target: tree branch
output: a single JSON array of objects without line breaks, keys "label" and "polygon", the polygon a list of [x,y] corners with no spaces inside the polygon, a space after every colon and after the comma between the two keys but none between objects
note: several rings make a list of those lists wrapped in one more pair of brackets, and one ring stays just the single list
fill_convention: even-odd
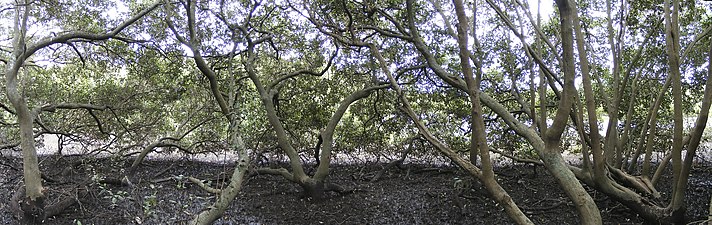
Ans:
[{"label": "tree branch", "polygon": [[279,175],[292,182],[296,182],[296,181],[292,173],[290,173],[287,169],[283,168],[273,169],[275,168],[259,168],[254,170],[254,171],[257,175],[262,174],[275,175]]},{"label": "tree branch", "polygon": [[223,190],[219,189],[213,188],[208,185],[204,183],[200,180],[196,178],[192,177],[188,177],[187,179],[201,188],[206,191],[213,194],[221,194]]},{"label": "tree branch", "polygon": [[23,61],[28,58],[37,51],[43,48],[53,44],[62,43],[67,43],[79,39],[91,40],[95,41],[102,40],[106,40],[114,37],[130,25],[131,25],[147,14],[154,10],[162,3],[158,0],[140,12],[136,15],[130,18],[119,25],[110,31],[106,33],[102,34],[97,34],[88,32],[80,31],[75,31],[44,39],[35,44],[28,46],[25,52],[21,56],[19,61]]}]

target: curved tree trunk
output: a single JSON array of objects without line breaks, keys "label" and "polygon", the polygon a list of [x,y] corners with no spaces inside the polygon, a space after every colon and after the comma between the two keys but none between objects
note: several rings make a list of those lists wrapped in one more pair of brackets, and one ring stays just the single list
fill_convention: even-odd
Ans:
[{"label": "curved tree trunk", "polygon": [[[387,64],[376,45],[360,42],[355,44],[361,46],[368,46],[371,53],[378,61],[380,69],[387,77],[392,86],[398,94],[399,98],[403,105],[401,108],[415,124],[421,134],[440,152],[472,175],[483,181],[487,190],[492,196],[495,201],[502,205],[508,215],[518,224],[533,224],[529,219],[519,208],[508,194],[497,182],[493,175],[491,164],[489,164],[489,150],[480,148],[486,146],[486,141],[483,142],[484,136],[480,136],[478,141],[473,138],[471,147],[479,147],[479,153],[484,165],[490,165],[485,167],[485,174],[470,161],[461,157],[454,151],[434,137],[412,109],[408,100],[404,94],[397,81],[388,68]],[[415,40],[413,41],[416,46],[426,57],[429,64],[433,67],[437,65],[432,58],[428,56],[422,41],[418,36],[414,23],[414,1],[408,0],[407,3],[408,22]],[[469,93],[478,92],[474,86],[475,82],[472,80],[469,84],[471,88],[462,84],[459,80],[446,76],[441,71],[437,75],[454,86]],[[468,62],[469,67],[469,53],[466,42],[460,41],[467,37],[465,25],[468,23],[461,23],[460,32],[459,43],[461,50],[460,55],[463,60]],[[473,115],[477,115],[477,110],[478,104],[473,105]],[[472,79],[472,68],[470,66],[469,74],[464,75]],[[479,103],[479,97],[475,95],[470,98]],[[462,7],[462,2],[455,2],[458,7]],[[459,8],[460,14],[464,14],[464,10]],[[483,130],[473,131],[474,132],[485,132]],[[475,126],[476,121],[471,121]],[[482,156],[487,154],[487,158]]]},{"label": "curved tree trunk", "polygon": [[[561,25],[561,38],[563,51],[562,62],[562,70],[564,74],[564,83],[560,103],[552,124],[544,135],[544,139],[545,147],[544,151],[539,153],[546,166],[554,176],[567,194],[575,204],[582,224],[601,224],[602,220],[598,208],[593,200],[569,169],[559,152],[560,138],[566,126],[568,118],[573,106],[575,94],[577,95],[574,83],[575,64],[573,51],[574,39],[573,41],[575,15],[576,11],[574,3],[568,0],[555,0],[559,9]],[[594,168],[596,163],[594,160]]]},{"label": "curved tree trunk", "polygon": [[230,182],[228,186],[221,190],[216,202],[196,216],[190,223],[192,225],[206,225],[211,224],[216,220],[221,217],[240,191],[244,180],[244,176],[249,166],[249,156],[244,143],[239,133],[238,121],[232,121],[229,129],[230,149],[238,152],[239,159],[230,179]]},{"label": "curved tree trunk", "polygon": [[[585,224],[600,224],[600,214],[593,200],[576,178],[559,153],[557,144],[566,125],[567,119],[572,107],[575,93],[573,68],[573,50],[569,47],[567,51],[570,69],[566,74],[560,109],[557,113],[557,119],[554,126],[548,128],[544,127],[545,139],[548,145],[536,131],[514,118],[506,108],[497,101],[484,93],[480,94],[480,100],[497,114],[502,117],[505,122],[520,135],[529,140],[545,163],[548,169],[579,209],[579,213]],[[414,44],[417,50],[421,53],[437,76],[447,83],[460,90],[467,91],[467,87],[463,82],[443,69],[422,39],[418,36],[417,29],[413,20],[412,12],[409,12],[409,27],[413,36],[408,40]],[[568,28],[568,47],[572,45],[571,17],[565,16],[567,25],[561,28]],[[565,6],[569,7],[568,2],[561,1]],[[569,15],[569,10],[563,15]],[[383,71],[387,74],[387,68]]]},{"label": "curved tree trunk", "polygon": [[19,203],[24,213],[24,222],[30,223],[41,222],[45,216],[44,191],[38,163],[38,159],[34,141],[33,128],[34,115],[29,109],[26,99],[22,92],[18,79],[18,75],[26,60],[36,52],[52,44],[67,43],[79,39],[83,41],[93,41],[106,40],[114,37],[124,29],[157,7],[158,1],[122,23],[107,33],[98,34],[80,31],[72,32],[65,32],[39,41],[31,44],[25,42],[28,19],[33,2],[25,0],[15,0],[15,17],[13,23],[13,55],[6,64],[6,90],[7,96],[15,110],[20,130],[20,142],[23,160],[24,195]]},{"label": "curved tree trunk", "polygon": [[[210,90],[217,102],[221,112],[225,118],[229,121],[228,137],[228,141],[230,148],[238,153],[239,161],[237,162],[228,186],[221,190],[216,202],[207,208],[190,221],[190,224],[199,224],[204,225],[211,224],[221,217],[240,191],[244,176],[249,166],[249,156],[245,145],[239,131],[239,116],[236,115],[233,103],[225,100],[219,88],[216,74],[205,61],[201,54],[200,49],[198,49],[199,41],[196,37],[195,26],[196,22],[195,17],[195,2],[189,0],[186,6],[189,34],[189,40],[181,36],[176,30],[174,25],[170,19],[166,20],[166,23],[173,32],[178,40],[190,48],[193,54],[193,58],[200,72],[207,77],[210,84]],[[171,11],[171,4],[165,4],[168,11]]]},{"label": "curved tree trunk", "polygon": [[19,85],[18,74],[24,63],[26,51],[25,44],[25,33],[27,29],[27,22],[31,3],[27,1],[17,1],[17,5],[15,9],[13,48],[13,56],[6,64],[6,92],[8,98],[15,110],[20,130],[20,146],[22,150],[23,166],[24,190],[21,199],[17,202],[24,213],[22,222],[30,224],[40,222],[44,219],[44,192],[39,167],[37,153],[35,147],[33,131],[33,118],[27,104],[25,97],[20,89]]},{"label": "curved tree trunk", "polygon": [[[482,168],[479,179],[483,181],[484,185],[496,201],[502,204],[509,216],[519,224],[531,224],[532,222],[521,211],[508,194],[497,182],[495,178],[491,161],[489,154],[489,145],[487,144],[485,127],[479,95],[480,89],[481,73],[477,72],[476,78],[469,59],[470,51],[468,48],[468,31],[467,27],[468,21],[462,0],[453,0],[458,21],[457,30],[457,36],[459,51],[460,63],[467,86],[471,107],[471,118],[470,125],[472,133],[470,141],[470,150],[471,154],[470,163],[474,166],[477,160],[477,152],[480,155]],[[477,40],[473,30],[473,36],[476,42]],[[476,24],[476,13],[474,16]],[[478,64],[478,59],[474,61]],[[393,79],[392,84],[396,84]],[[457,164],[465,164],[464,162]]]},{"label": "curved tree trunk", "polygon": [[357,91],[348,96],[338,104],[339,106],[330,119],[325,129],[319,133],[323,142],[321,146],[320,162],[316,172],[313,177],[317,181],[324,182],[328,175],[333,145],[333,137],[336,127],[345,113],[352,104],[361,99],[368,97],[373,91],[390,87],[390,85],[381,85],[365,88]]}]

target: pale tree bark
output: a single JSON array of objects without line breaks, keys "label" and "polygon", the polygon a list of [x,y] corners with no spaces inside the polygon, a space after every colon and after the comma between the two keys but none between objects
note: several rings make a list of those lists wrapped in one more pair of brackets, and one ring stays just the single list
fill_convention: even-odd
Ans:
[{"label": "pale tree bark", "polygon": [[[279,86],[283,81],[302,75],[322,76],[330,69],[336,53],[331,57],[326,67],[320,72],[314,72],[307,70],[302,70],[280,76],[271,83],[265,84],[260,80],[260,76],[255,64],[258,59],[256,51],[258,45],[271,41],[271,36],[262,37],[254,40],[250,31],[249,22],[244,24],[231,24],[221,10],[219,13],[213,12],[219,21],[223,22],[233,34],[242,36],[248,48],[242,52],[247,55],[242,63],[248,77],[255,86],[269,123],[275,131],[278,145],[288,155],[291,172],[284,168],[277,169],[259,168],[254,172],[266,174],[279,175],[292,182],[298,183],[309,197],[322,198],[325,191],[334,191],[342,193],[348,191],[336,184],[324,183],[328,176],[333,142],[333,135],[336,127],[350,106],[355,102],[368,96],[376,90],[389,87],[389,85],[376,85],[364,88],[353,93],[340,102],[338,107],[328,122],[327,127],[320,132],[320,137],[324,139],[320,155],[320,161],[315,175],[311,177],[305,173],[301,159],[297,151],[291,143],[289,136],[277,112],[273,97],[278,94]],[[197,36],[195,16],[195,1],[188,1],[187,6],[188,18],[188,31],[189,39],[179,36],[175,26],[169,19],[168,26],[180,42],[190,47],[193,53],[196,64],[201,73],[205,74],[210,82],[210,88],[218,103],[223,114],[229,115],[233,110],[228,107],[229,103],[222,96],[218,87],[216,75],[202,57],[199,50],[200,41],[195,38]]]},{"label": "pale tree bark", "polygon": [[[654,104],[649,111],[648,120],[647,119],[641,134],[641,140],[645,137],[646,138],[645,145],[645,153],[643,162],[641,175],[645,177],[649,177],[651,166],[650,162],[652,158],[654,144],[654,140],[656,136],[658,114],[658,110],[662,104],[663,98],[672,82],[670,76],[667,77],[663,87],[658,95]],[[632,159],[637,163],[637,156]],[[639,146],[643,144],[644,141],[640,141]]]},{"label": "pale tree bark", "polygon": [[[560,98],[559,110],[557,112],[554,125],[545,129],[543,136],[511,115],[508,109],[489,96],[485,93],[480,93],[480,101],[498,115],[511,128],[520,135],[528,140],[537,151],[551,173],[559,182],[567,194],[574,193],[574,195],[569,195],[578,206],[587,205],[576,203],[581,201],[580,194],[585,195],[590,200],[588,206],[596,206],[575,178],[571,175],[575,172],[576,176],[589,185],[598,189],[637,212],[647,220],[668,223],[673,222],[669,211],[644,194],[635,193],[638,191],[642,193],[654,193],[654,189],[649,189],[649,182],[640,181],[605,163],[602,150],[598,152],[599,172],[597,177],[604,178],[599,181],[593,179],[594,177],[577,168],[568,166],[558,153],[559,149],[556,143],[561,136],[554,135],[564,130],[563,125],[567,124],[567,114],[573,114],[571,97],[573,82],[573,49],[565,50],[563,60],[568,60],[561,64],[564,69],[564,82],[560,83],[564,88],[563,93],[557,93],[556,85],[549,85]],[[404,35],[382,34],[385,36],[398,38],[413,43],[418,51],[438,77],[450,85],[461,90],[468,92],[468,86],[462,79],[449,73],[440,66],[429,47],[422,39],[418,37],[417,28],[413,22],[409,22],[410,36]],[[566,15],[562,20],[562,46],[569,46],[573,44],[571,40],[571,23],[565,26]],[[507,21],[501,10],[497,10],[497,5],[491,4],[503,20]],[[620,180],[624,185],[619,184],[607,176],[612,176]],[[425,135],[428,140],[438,145],[432,138]],[[571,11],[560,10],[564,16]],[[556,80],[551,76],[547,76],[547,80]],[[541,61],[533,57],[536,62],[541,65]],[[597,209],[587,209],[596,212],[600,216]],[[563,40],[565,36],[568,32],[568,40]],[[398,28],[398,22],[391,21]],[[452,29],[448,29],[448,33],[453,33]],[[517,29],[509,28],[516,33]],[[551,71],[542,66],[545,71]],[[546,116],[540,121],[545,121]],[[546,72],[542,74],[552,75]],[[417,118],[413,112],[413,118]],[[447,151],[441,151],[446,155]],[[452,160],[458,162],[457,158]],[[594,95],[591,91],[589,95]],[[423,134],[423,129],[419,128]],[[521,38],[520,34],[516,35]]]},{"label": "pale tree bark", "polygon": [[228,140],[231,150],[237,151],[239,159],[231,176],[228,186],[220,190],[216,201],[210,206],[201,212],[194,218],[190,222],[191,225],[206,225],[211,224],[222,216],[240,191],[244,180],[245,173],[248,169],[249,163],[249,155],[247,154],[247,150],[239,131],[239,120],[231,119],[228,132]]},{"label": "pale tree bark", "polygon": [[35,43],[26,43],[27,21],[34,2],[17,0],[15,4],[15,17],[13,21],[13,55],[6,63],[6,92],[9,100],[14,108],[20,130],[20,142],[23,158],[24,196],[19,201],[11,204],[18,204],[23,213],[23,223],[32,223],[41,222],[44,218],[45,213],[44,194],[35,146],[33,131],[33,117],[18,80],[18,74],[22,69],[28,59],[36,52],[50,45],[69,42],[80,39],[86,41],[98,41],[113,38],[128,26],[132,24],[150,12],[158,6],[158,1],[108,32],[100,34],[78,31],[69,32],[43,39]]},{"label": "pale tree bark", "polygon": [[[608,18],[606,26],[608,33],[608,40],[611,50],[611,55],[613,60],[612,83],[611,87],[613,91],[611,93],[612,97],[608,98],[606,94],[600,96],[604,101],[606,103],[609,119],[605,141],[604,150],[605,164],[614,165],[615,155],[618,138],[618,107],[620,102],[619,100],[620,70],[621,66],[620,53],[617,45],[621,42],[616,43],[615,34],[613,27],[613,20],[611,12],[612,5],[611,0],[606,0],[606,10]],[[592,127],[592,131],[598,128],[597,127]]]},{"label": "pale tree bark", "polygon": [[31,6],[28,1],[16,1],[15,16],[13,26],[14,37],[13,38],[13,57],[11,57],[6,65],[6,90],[7,96],[15,111],[20,130],[20,144],[22,151],[23,165],[24,191],[25,195],[19,204],[23,214],[24,223],[38,223],[44,219],[45,209],[44,199],[45,197],[38,163],[38,159],[34,141],[33,128],[33,120],[25,97],[20,89],[18,74],[23,65],[26,58],[22,58],[25,53],[25,36],[27,29],[27,22]]},{"label": "pale tree bark", "polygon": [[[596,112],[596,105],[595,98],[593,95],[593,89],[586,49],[583,35],[581,31],[577,8],[573,7],[573,26],[576,39],[576,44],[579,57],[586,109],[589,127],[590,148],[593,159],[593,173],[597,180],[601,180],[608,179],[605,175],[606,171],[605,171],[607,160],[605,160],[602,150],[601,143],[601,137],[598,130],[598,120]],[[612,36],[612,31],[609,18],[609,36]],[[608,37],[612,47],[612,37]],[[614,65],[618,58],[614,56]],[[608,0],[606,4],[610,4],[610,0]]]},{"label": "pale tree bark", "polygon": [[[628,106],[625,117],[624,121],[625,121],[621,138],[619,142],[617,147],[623,155],[620,160],[616,161],[621,164],[615,167],[624,170],[628,167],[628,160],[630,156],[632,150],[633,144],[629,141],[631,136],[634,110],[635,109],[634,104],[637,99],[639,80],[643,73],[642,69],[647,66],[647,62],[637,70],[638,71],[632,81],[631,88],[631,93],[628,98]],[[630,68],[626,71],[630,72]]]},{"label": "pale tree bark", "polygon": [[[483,181],[484,186],[492,196],[495,201],[502,205],[509,216],[513,220],[518,224],[533,224],[519,208],[513,200],[508,194],[496,181],[493,176],[485,176],[483,171],[478,168],[468,160],[463,158],[457,153],[439,140],[431,133],[412,109],[408,100],[403,93],[402,89],[388,69],[387,63],[376,46],[372,44],[362,43],[369,47],[371,54],[375,56],[378,60],[381,71],[387,76],[391,84],[398,94],[403,106],[400,108],[409,116],[425,139],[444,155],[475,177]],[[482,152],[487,152],[489,151],[480,149],[480,156],[482,161],[490,161],[489,157],[486,158],[482,157]],[[409,0],[408,8],[412,7]]]},{"label": "pale tree bark", "polygon": [[[493,179],[485,179],[482,170],[471,163],[471,161],[462,157],[456,152],[443,143],[434,136],[423,123],[412,109],[408,100],[397,81],[390,71],[388,64],[378,48],[374,44],[365,42],[359,39],[353,26],[344,28],[350,34],[349,38],[341,33],[331,32],[325,28],[332,28],[337,26],[330,24],[324,24],[316,20],[314,15],[310,12],[309,20],[316,25],[321,32],[330,36],[340,43],[356,47],[367,47],[370,51],[371,55],[378,61],[379,68],[383,74],[385,74],[392,87],[396,92],[401,103],[400,108],[413,122],[421,135],[439,151],[469,173],[482,181],[488,191],[497,202],[501,205],[514,221],[520,224],[532,224],[526,216],[521,212],[512,199],[500,185],[496,181],[493,176],[488,176]],[[465,83],[462,79],[456,76],[440,76],[443,74],[441,69],[439,77],[458,89],[467,91],[467,87]],[[407,1],[409,26],[412,27],[414,15],[413,7],[414,1]],[[409,40],[416,37],[391,33],[376,29],[377,32]],[[479,151],[483,161],[490,160],[489,157],[482,157],[482,152],[489,154],[487,149],[483,151]],[[427,63],[437,66],[431,55],[425,55],[430,58]],[[401,32],[405,29],[399,24],[395,24]],[[351,14],[347,9],[346,13],[350,22]],[[411,35],[417,35],[417,32],[411,28]],[[473,57],[470,52],[466,50],[465,54],[471,54],[465,57]],[[483,164],[491,164],[491,162],[486,162]],[[348,22],[349,26],[353,23]],[[450,33],[454,34],[451,29]]]},{"label": "pale tree bark", "polygon": [[[585,44],[578,17],[575,12],[574,17],[574,30],[576,37],[580,61],[584,93],[586,100],[586,107],[588,115],[589,125],[592,128],[589,132],[590,138],[590,145],[593,158],[593,178],[598,186],[612,186],[611,172],[620,180],[635,189],[660,197],[648,180],[639,180],[628,175],[617,169],[616,162],[607,157],[613,157],[613,155],[603,155],[607,150],[610,154],[614,151],[615,147],[606,147],[605,152],[600,145],[601,138],[597,129],[593,129],[599,126],[596,113],[596,106],[593,93],[592,81],[589,72],[589,66]],[[616,140],[608,144],[617,144],[617,132],[608,132],[607,139],[611,138]],[[621,99],[614,96],[614,100],[613,107],[617,107]],[[584,171],[590,169],[583,167]],[[617,129],[616,127],[610,128],[608,129]]]},{"label": "pale tree bark", "polygon": [[[198,40],[196,32],[195,7],[196,2],[188,1],[186,7],[188,22],[188,38],[183,37],[178,33],[169,16],[166,22],[169,27],[179,41],[189,47],[193,55],[193,59],[200,72],[205,75],[209,82],[209,88],[219,107],[222,114],[228,121],[228,142],[230,150],[237,152],[238,156],[238,160],[231,176],[229,184],[219,191],[216,201],[193,218],[188,224],[203,225],[211,224],[222,216],[232,202],[240,191],[244,180],[244,176],[249,166],[249,156],[244,142],[242,138],[239,126],[240,122],[236,106],[230,105],[222,95],[215,71],[212,70],[202,56],[200,49],[200,40]],[[170,2],[165,2],[166,9],[170,15],[174,13]]]},{"label": "pale tree bark", "polygon": [[[641,132],[639,140],[647,139],[644,141],[640,141],[632,158],[632,162],[628,169],[630,172],[634,171],[637,165],[637,160],[642,150],[645,150],[642,171],[642,176],[649,177],[650,175],[651,167],[650,162],[652,158],[653,142],[656,131],[657,113],[659,108],[668,89],[671,85],[672,81],[669,75],[665,80],[664,84],[655,100],[654,104],[649,111]],[[684,59],[694,46],[696,44],[703,38],[707,36],[712,31],[712,27],[708,27],[705,31],[696,35],[695,39],[690,43],[682,54],[680,60]],[[658,179],[654,179],[660,174],[656,171],[655,175],[652,180],[653,184],[657,183]],[[663,161],[658,165],[664,167],[669,159]],[[642,148],[643,144],[645,144],[645,148]],[[657,170],[661,172],[661,169]]]},{"label": "pale tree bark", "polygon": [[338,107],[329,121],[326,128],[321,133],[323,139],[323,143],[320,156],[320,163],[315,174],[314,174],[313,178],[319,181],[324,181],[329,173],[329,167],[331,158],[331,154],[333,146],[333,135],[336,127],[343,116],[346,112],[350,105],[362,98],[368,97],[374,90],[387,88],[391,85],[379,85],[377,86],[369,87],[357,91],[353,93],[340,102]]},{"label": "pale tree bark", "polygon": [[[631,94],[629,94],[628,103],[628,109],[626,115],[624,128],[621,139],[618,144],[618,148],[625,152],[625,161],[621,166],[627,166],[627,170],[630,174],[636,165],[637,167],[637,161],[640,154],[643,143],[644,135],[648,128],[647,122],[644,122],[643,126],[637,147],[633,149],[632,143],[629,142],[632,127],[631,127],[634,108],[637,97],[639,81],[644,69],[649,69],[649,67],[644,66],[648,63],[647,60],[638,69],[638,71],[631,82]],[[632,61],[626,70],[625,75],[626,78],[630,77],[635,65],[639,63],[642,56],[643,49],[649,44],[653,36],[655,29],[651,29],[642,43],[638,47]],[[630,164],[627,164],[627,162],[632,152],[633,156]],[[623,97],[622,94],[618,96],[621,101]],[[621,88],[619,92],[623,93],[624,88]],[[617,168],[624,169],[619,166],[618,165]],[[656,23],[656,28],[657,26],[659,23]]]},{"label": "pale tree bark", "polygon": [[651,182],[653,185],[656,185],[660,180],[661,179],[666,167],[671,159],[672,158],[672,154],[668,153],[659,163],[659,164],[656,170],[651,179],[652,179]]},{"label": "pale tree bark", "polygon": [[285,152],[288,156],[290,161],[291,173],[281,169],[274,171],[268,169],[260,170],[263,172],[282,175],[287,179],[300,185],[308,196],[318,199],[322,198],[325,191],[332,191],[343,192],[344,189],[335,184],[325,183],[326,179],[328,175],[333,145],[333,135],[336,128],[341,119],[351,105],[355,102],[368,96],[375,90],[389,87],[389,85],[380,85],[364,88],[353,93],[340,102],[339,106],[330,119],[325,129],[320,133],[323,143],[319,158],[320,162],[313,177],[311,177],[304,172],[303,166],[296,150],[289,141],[289,137],[276,111],[276,109],[272,101],[272,96],[276,94],[274,89],[268,89],[263,85],[258,76],[257,72],[252,63],[256,58],[253,47],[248,46],[248,59],[245,65],[249,76],[256,88],[270,124],[274,128],[277,138],[278,144]]},{"label": "pale tree bark", "polygon": [[[581,185],[560,154],[559,139],[566,125],[567,119],[571,111],[575,90],[572,71],[565,79],[564,84],[565,90],[562,96],[556,122],[550,128],[545,128],[547,134],[544,139],[534,130],[514,118],[504,106],[484,93],[480,94],[480,101],[495,112],[499,116],[513,129],[529,141],[542,159],[548,169],[572,200],[579,208],[579,213],[583,219],[592,224],[600,224],[600,214],[592,199]],[[405,39],[413,44],[423,56],[431,68],[439,78],[456,88],[465,91],[469,90],[464,82],[446,72],[436,60],[430,49],[418,35],[416,26],[410,18],[409,27],[413,37]],[[529,52],[533,53],[535,61],[549,74],[554,74],[542,62],[525,42],[524,44]],[[501,10],[491,1],[487,1],[505,21],[508,21]],[[551,87],[555,88],[552,76],[547,76]],[[523,38],[515,29],[509,28],[519,37]],[[569,59],[572,60],[573,54],[571,50]],[[571,33],[568,41],[572,42]],[[571,22],[568,22],[570,31]],[[547,121],[543,117],[541,121]]]},{"label": "pale tree bark", "polygon": [[642,217],[649,221],[654,221],[658,223],[684,223],[684,193],[691,165],[684,163],[691,163],[699,142],[696,136],[700,137],[705,125],[710,103],[709,99],[712,95],[709,80],[705,88],[705,94],[701,112],[690,140],[688,147],[688,154],[683,163],[681,157],[681,151],[684,145],[682,133],[682,121],[681,98],[682,94],[681,85],[681,75],[679,69],[679,44],[677,39],[679,32],[676,18],[679,7],[677,1],[673,1],[672,11],[667,1],[665,5],[666,49],[668,57],[668,65],[670,73],[668,77],[672,84],[673,90],[674,125],[673,136],[673,149],[670,156],[673,160],[673,188],[672,199],[666,208],[647,197],[635,192],[631,188],[644,193],[652,193],[654,197],[656,193],[650,182],[645,179],[638,181],[612,166],[605,168],[611,171],[614,177],[628,183],[623,186],[609,179],[602,179],[597,176],[593,178],[586,176],[579,176],[582,180],[602,192],[637,212]]},{"label": "pale tree bark", "polygon": [[576,11],[572,2],[568,0],[555,0],[559,9],[561,26],[561,38],[563,51],[562,62],[562,68],[564,75],[564,83],[558,110],[557,111],[552,124],[544,135],[544,141],[547,148],[539,155],[553,174],[560,174],[557,181],[574,203],[578,211],[582,224],[601,224],[602,220],[598,208],[593,200],[568,168],[559,152],[560,148],[561,135],[566,127],[569,115],[572,109],[576,93],[576,89],[574,85],[575,71],[575,66],[573,50],[573,23]]},{"label": "pale tree bark", "polygon": [[[471,105],[471,131],[472,133],[470,143],[471,153],[479,153],[481,158],[482,173],[480,178],[485,184],[487,188],[490,192],[499,202],[503,203],[505,210],[511,218],[519,224],[533,224],[524,213],[523,214],[505,190],[495,180],[494,173],[489,153],[489,147],[487,143],[486,136],[485,125],[479,98],[480,89],[481,73],[477,72],[477,77],[474,76],[473,69],[470,63],[470,51],[468,48],[468,31],[467,27],[468,21],[462,0],[453,0],[454,5],[458,22],[457,29],[457,39],[459,51],[460,63],[467,87]],[[471,157],[470,163],[476,164],[476,157]],[[473,29],[473,38],[477,40],[475,32]],[[392,84],[397,85],[393,78]]]},{"label": "pale tree bark", "polygon": [[682,179],[682,170],[683,124],[682,101],[682,91],[679,55],[679,31],[678,18],[679,4],[678,0],[672,0],[672,9],[670,9],[669,1],[665,1],[664,7],[666,42],[666,49],[668,57],[668,69],[672,82],[673,108],[673,129],[672,152],[673,182],[673,192],[672,199],[669,205],[674,214],[678,214],[682,210],[683,215],[673,215],[673,217],[683,217],[685,212],[682,209],[684,201],[684,186],[679,183]]},{"label": "pale tree bark", "polygon": [[[678,177],[674,182],[673,199],[670,204],[673,211],[673,216],[678,213],[680,217],[683,217],[686,209],[685,206],[685,191],[687,190],[687,186],[689,175],[692,165],[692,161],[696,154],[705,129],[706,128],[710,107],[712,104],[712,45],[709,51],[708,71],[707,78],[705,85],[705,90],[703,95],[701,108],[693,128],[690,134],[686,147],[687,152],[683,161],[677,163],[682,163]],[[673,168],[674,166],[674,160],[675,156],[678,152],[673,151]],[[682,139],[680,145],[684,145],[685,141]]]},{"label": "pale tree bark", "polygon": [[[337,185],[325,182],[328,175],[333,145],[333,135],[336,127],[347,110],[353,103],[370,95],[373,91],[389,87],[389,85],[380,85],[364,88],[353,93],[340,102],[339,106],[330,119],[325,129],[320,134],[323,139],[323,144],[320,153],[320,162],[313,177],[311,177],[304,172],[303,166],[300,158],[296,150],[289,141],[289,137],[277,113],[272,97],[276,94],[276,90],[267,88],[276,86],[276,83],[284,79],[278,79],[274,84],[267,86],[263,85],[259,78],[258,73],[253,63],[256,59],[256,55],[254,51],[254,44],[248,40],[248,58],[244,64],[249,77],[260,95],[260,99],[265,110],[268,121],[275,131],[277,138],[278,145],[283,149],[289,158],[290,164],[292,171],[291,173],[279,168],[276,172],[289,180],[298,184],[302,187],[306,195],[317,199],[321,199],[325,191],[345,192],[344,188]],[[265,169],[261,171],[274,174],[275,173],[269,169]],[[327,70],[323,70],[322,74]]]},{"label": "pale tree bark", "polygon": [[[470,143],[470,161],[473,165],[477,165],[478,157],[481,154],[488,159],[481,162],[483,170],[483,179],[493,179],[494,176],[491,163],[489,159],[489,148],[486,139],[484,120],[482,116],[482,108],[480,104],[479,97],[481,78],[481,64],[478,57],[474,57],[474,61],[478,66],[475,76],[470,61],[471,52],[468,48],[468,28],[467,30],[468,19],[465,13],[464,6],[462,0],[453,0],[456,12],[457,22],[457,38],[461,65],[467,86],[471,105],[471,115],[470,128],[471,132]],[[472,23],[473,25],[472,36],[475,42],[473,47],[476,52],[479,47],[476,31],[477,31],[477,2],[474,2],[472,15],[473,19]]]}]

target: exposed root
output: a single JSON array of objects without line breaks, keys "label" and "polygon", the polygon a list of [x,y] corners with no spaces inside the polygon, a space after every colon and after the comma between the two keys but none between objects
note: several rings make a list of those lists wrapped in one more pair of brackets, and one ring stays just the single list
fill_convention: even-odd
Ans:
[{"label": "exposed root", "polygon": [[372,183],[378,181],[383,175],[386,171],[396,166],[401,166],[407,156],[414,148],[408,148],[408,150],[402,154],[401,158],[398,159],[389,163],[374,176],[371,180]]},{"label": "exposed root", "polygon": [[546,206],[537,207],[533,207],[521,206],[519,207],[524,210],[529,214],[539,214],[546,213],[546,212],[557,208],[563,205],[564,201],[553,199],[543,199],[532,204],[537,205],[538,205],[544,201],[547,200],[554,201],[554,204]]},{"label": "exposed root", "polygon": [[80,196],[84,196],[88,193],[86,189],[87,188],[78,187],[77,186],[75,195],[72,195],[66,196],[58,202],[54,204],[47,207],[45,211],[45,216],[49,218],[50,217],[56,216],[60,214],[68,208],[74,205],[75,204],[79,203],[79,198]]},{"label": "exposed root", "polygon": [[56,203],[48,206],[44,206],[44,199],[38,199],[33,201],[25,197],[25,190],[23,185],[18,185],[10,201],[10,208],[14,217],[23,224],[39,224],[47,218],[53,217],[59,215],[67,209],[75,204],[79,203],[79,197],[84,196],[88,193],[84,185],[77,185],[75,194],[66,196],[61,199]]},{"label": "exposed root", "polygon": [[646,195],[654,197],[655,199],[659,199],[661,197],[659,192],[655,188],[652,183],[648,178],[639,176],[634,176],[627,174],[623,171],[610,166],[607,166],[613,176],[614,179],[618,181],[622,184]]},{"label": "exposed root", "polygon": [[332,191],[340,194],[341,195],[345,195],[360,192],[366,192],[366,190],[361,189],[349,188],[345,188],[337,184],[331,183],[325,183],[324,186],[324,191]]}]

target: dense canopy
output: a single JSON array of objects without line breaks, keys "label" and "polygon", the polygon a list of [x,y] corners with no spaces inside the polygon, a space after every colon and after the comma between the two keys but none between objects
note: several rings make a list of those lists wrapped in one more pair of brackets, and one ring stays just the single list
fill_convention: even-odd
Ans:
[{"label": "dense canopy", "polygon": [[[494,167],[519,162],[543,166],[575,207],[581,224],[602,224],[601,212],[590,193],[592,188],[632,210],[645,220],[669,224],[687,223],[685,194],[691,171],[699,156],[709,161],[709,134],[705,132],[712,96],[711,4],[698,1],[557,0],[553,2],[514,0],[398,0],[326,1],[322,0],[240,1],[187,0],[169,1],[48,1],[6,0],[0,6],[0,63],[5,69],[0,105],[0,152],[22,158],[23,181],[10,203],[17,220],[27,224],[39,223],[81,200],[73,196],[65,204],[49,204],[45,174],[38,166],[41,155],[81,155],[85,157],[111,157],[130,161],[121,172],[106,175],[124,183],[135,183],[145,157],[231,155],[228,163],[234,167],[225,186],[219,186],[191,177],[186,179],[218,197],[192,218],[191,224],[209,224],[220,218],[239,193],[247,175],[277,175],[300,186],[307,197],[322,199],[326,192],[352,193],[350,186],[329,180],[333,164],[385,157],[431,164],[444,163],[455,165],[483,184],[488,194],[515,224],[533,223],[499,182]],[[665,182],[672,187],[671,193],[661,193],[655,188]],[[672,177],[662,178],[665,167],[672,167]],[[268,161],[286,162],[279,167],[265,166]]]}]

